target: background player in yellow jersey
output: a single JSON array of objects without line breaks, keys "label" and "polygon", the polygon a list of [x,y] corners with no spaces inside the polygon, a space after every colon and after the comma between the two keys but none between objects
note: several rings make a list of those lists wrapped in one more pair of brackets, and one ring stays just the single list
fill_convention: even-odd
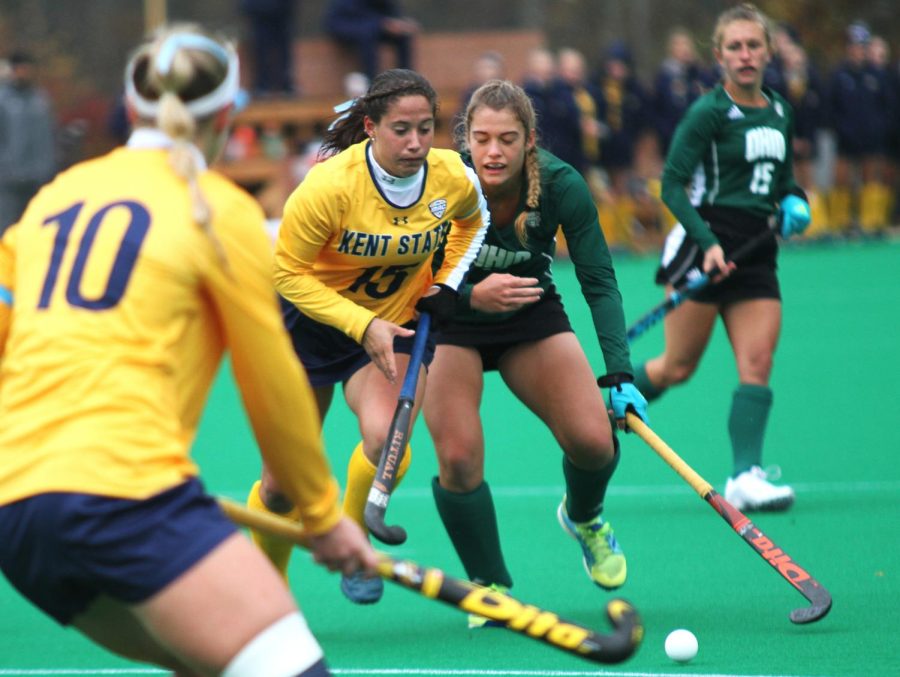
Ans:
[{"label": "background player in yellow jersey", "polygon": [[[165,30],[135,51],[126,71],[127,102],[138,124],[126,147],[70,168],[39,192],[19,222],[6,231],[0,250],[0,565],[10,582],[44,612],[119,655],[176,670],[179,676],[271,677],[285,675],[328,676],[321,650],[280,577],[256,548],[235,530],[203,488],[188,453],[208,390],[226,349],[230,349],[235,376],[266,463],[299,511],[318,562],[347,573],[375,568],[375,556],[359,527],[339,514],[338,490],[322,448],[314,399],[282,325],[271,283],[270,251],[261,210],[247,194],[205,167],[225,141],[240,70],[234,49],[185,25]],[[280,402],[294,402],[293,417],[282,417]]]},{"label": "background player in yellow jersey", "polygon": [[[362,437],[349,462],[344,512],[362,526],[366,500],[397,401],[412,344],[415,309],[431,311],[437,323],[454,311],[458,288],[482,242],[488,217],[476,174],[453,151],[432,149],[437,95],[425,77],[403,68],[382,72],[326,134],[322,153],[339,152],[313,168],[287,202],[275,252],[275,285],[285,301],[285,320],[296,350],[308,373],[324,420],[337,383],[342,383],[345,399],[358,420]],[[287,514],[292,508],[278,485],[266,471],[250,492],[249,505]],[[356,603],[373,603],[382,596],[383,580],[356,575],[342,577],[342,591]],[[285,573],[291,548],[258,535],[256,540]],[[432,275],[432,255],[440,248],[444,254],[440,268]],[[398,481],[408,467],[411,454],[408,446],[398,471]],[[426,365],[433,354],[433,344],[426,352]],[[415,402],[414,417],[421,403]]]}]

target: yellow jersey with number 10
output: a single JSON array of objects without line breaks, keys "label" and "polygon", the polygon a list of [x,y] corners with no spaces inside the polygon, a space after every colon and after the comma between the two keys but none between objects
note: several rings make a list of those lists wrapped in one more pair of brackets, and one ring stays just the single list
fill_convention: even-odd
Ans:
[{"label": "yellow jersey with number 10", "polygon": [[[178,484],[198,472],[188,453],[211,384],[227,348],[259,446],[288,494],[298,502],[307,528],[327,530],[338,521],[337,489],[322,447],[319,425],[311,390],[283,327],[271,280],[271,251],[261,210],[249,195],[215,172],[205,170],[198,180],[213,213],[211,237],[193,222],[187,184],[172,171],[161,133],[141,129],[134,135],[149,140],[149,147],[122,148],[64,171],[34,198],[20,221],[6,232],[0,247],[0,289],[6,290],[5,312],[0,312],[0,339],[8,329],[5,345],[0,341],[0,505],[43,492],[63,491],[142,499]],[[282,415],[287,402],[292,416]]]},{"label": "yellow jersey with number 10", "polygon": [[[359,342],[373,317],[403,325],[414,317],[414,305],[432,284],[439,283],[458,289],[480,247],[490,219],[475,171],[464,165],[458,152],[433,148],[427,156],[422,191],[419,199],[406,208],[392,204],[380,191],[367,159],[368,141],[363,141],[315,166],[287,201],[275,249],[276,289],[313,320],[336,327]],[[444,247],[442,267],[432,276],[431,260],[435,250]]]}]

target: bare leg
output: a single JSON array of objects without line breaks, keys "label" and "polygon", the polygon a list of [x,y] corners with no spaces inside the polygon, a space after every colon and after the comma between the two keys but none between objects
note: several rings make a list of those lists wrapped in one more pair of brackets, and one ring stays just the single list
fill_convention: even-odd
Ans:
[{"label": "bare leg", "polygon": [[440,483],[445,489],[455,492],[468,492],[477,488],[483,482],[484,458],[484,440],[479,410],[483,387],[483,375],[481,359],[476,350],[450,345],[443,345],[438,347],[435,359],[431,365],[429,379],[432,387],[427,388],[424,406],[424,416],[438,456]]},{"label": "bare leg", "polygon": [[283,582],[262,553],[241,535],[234,534],[181,576],[146,602],[135,606],[127,606],[107,598],[101,598],[72,623],[78,630],[113,652],[135,660],[153,663],[177,671],[179,676],[218,675],[238,652],[252,639],[276,621],[298,609]]},{"label": "bare leg", "polygon": [[[434,442],[439,464],[439,477],[432,481],[432,489],[439,515],[469,578],[486,585],[493,584],[511,587],[513,582],[505,563],[501,547],[496,513],[489,485],[484,480],[484,440],[479,411],[483,386],[483,367],[480,355],[473,349],[442,344],[437,349],[430,371],[424,406],[425,419]],[[483,624],[483,619],[469,618],[474,625]]]},{"label": "bare leg", "polygon": [[575,335],[568,332],[518,346],[505,354],[500,364],[501,374],[513,393],[549,427],[565,453],[575,466],[587,470],[598,470],[611,462],[614,452],[612,434],[601,391],[597,385],[590,365]]},{"label": "bare leg", "polygon": [[246,644],[278,620],[298,609],[283,581],[262,553],[243,536],[236,533],[184,574],[148,601],[134,608],[137,617],[160,642],[201,674],[218,675]]},{"label": "bare leg", "polygon": [[[373,363],[368,364],[350,377],[344,386],[344,396],[349,407],[357,417],[363,441],[365,455],[373,464],[377,465],[397,404],[403,380],[409,361],[409,355],[402,353],[396,353],[397,370],[400,376],[393,385],[389,382]],[[424,398],[425,370],[422,366],[419,374],[411,425],[415,420]]]},{"label": "bare leg", "polygon": [[174,671],[180,677],[192,677],[199,674],[189,669],[178,658],[155,639],[134,615],[132,608],[103,595],[72,622],[74,627],[97,644],[116,654],[135,661],[152,664]]},{"label": "bare leg", "polygon": [[773,362],[773,357],[780,333],[781,321],[781,302],[774,299],[755,299],[727,306],[723,311],[723,318],[734,353],[740,384],[768,385]]},{"label": "bare leg", "polygon": [[733,464],[732,475],[726,483],[725,498],[740,510],[786,510],[794,502],[794,491],[788,486],[773,485],[763,469],[762,459],[765,434],[773,397],[769,381],[781,324],[781,302],[774,299],[755,299],[730,305],[723,312],[723,317],[733,349],[740,382],[734,392],[728,426],[732,447]]},{"label": "bare leg", "polygon": [[718,311],[718,306],[687,301],[683,305],[668,315],[664,321],[665,345],[663,354],[645,362],[645,368],[651,383],[659,390],[685,382],[695,371],[711,336]]},{"label": "bare leg", "polygon": [[601,520],[606,492],[617,464],[615,442],[601,392],[589,363],[575,335],[568,332],[518,346],[505,354],[500,363],[501,373],[513,392],[550,428],[565,454],[562,465],[566,486],[566,495],[557,512],[560,524],[579,544],[584,565],[590,579],[597,585],[606,589],[617,588],[625,582],[627,571],[625,558],[613,534],[611,525]]}]

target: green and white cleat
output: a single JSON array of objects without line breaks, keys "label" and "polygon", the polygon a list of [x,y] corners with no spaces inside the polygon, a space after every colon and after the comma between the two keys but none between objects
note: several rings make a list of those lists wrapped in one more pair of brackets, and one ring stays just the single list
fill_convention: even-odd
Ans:
[{"label": "green and white cleat", "polygon": [[624,584],[627,574],[626,558],[615,538],[611,525],[598,516],[588,522],[578,523],[571,520],[566,511],[565,495],[557,510],[558,520],[563,529],[578,542],[582,550],[584,567],[590,579],[598,586],[607,590],[618,588]]},{"label": "green and white cleat", "polygon": [[[504,623],[499,621],[493,620],[471,612],[468,616],[468,629],[476,629],[494,627],[505,627]],[[487,587],[491,590],[506,594],[510,588],[499,584],[492,584]]]}]

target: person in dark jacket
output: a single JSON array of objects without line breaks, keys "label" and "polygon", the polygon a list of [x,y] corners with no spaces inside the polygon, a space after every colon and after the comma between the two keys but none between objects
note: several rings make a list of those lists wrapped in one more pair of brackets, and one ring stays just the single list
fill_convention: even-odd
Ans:
[{"label": "person in dark jacket", "polygon": [[716,84],[716,76],[713,70],[705,66],[699,57],[693,35],[685,27],[675,27],[669,34],[667,45],[667,56],[660,65],[654,80],[653,98],[654,102],[654,125],[656,129],[661,154],[665,156],[676,127],[691,103]]},{"label": "person in dark jacket", "polygon": [[825,125],[827,97],[822,79],[818,70],[811,62],[796,30],[790,25],[782,24],[773,29],[774,54],[764,74],[764,84],[783,96],[793,107],[795,126],[793,140],[794,170],[797,182],[806,192],[812,215],[810,228],[805,232],[809,237],[827,234],[829,226],[824,197],[819,191],[814,178],[814,165],[818,152],[817,138],[821,128]]},{"label": "person in dark jacket", "polygon": [[0,86],[0,234],[19,219],[28,203],[42,185],[51,179],[57,171],[56,126],[50,100],[46,92],[35,81],[35,61],[31,54],[23,51],[16,51],[10,55],[9,61],[11,72],[9,80]]},{"label": "person in dark jacket", "polygon": [[[855,22],[847,28],[846,57],[831,74],[829,104],[832,125],[837,138],[837,160],[835,165],[834,186],[829,197],[829,210],[833,229],[846,232],[854,225],[874,229],[885,224],[886,216],[867,214],[864,224],[860,207],[875,204],[886,203],[887,193],[883,180],[888,124],[890,109],[887,83],[875,73],[867,61],[867,47],[872,37],[868,26],[862,22]],[[858,183],[863,186],[856,195],[853,187]]]},{"label": "person in dark jacket", "polygon": [[556,56],[547,48],[536,48],[528,54],[526,73],[521,86],[531,101],[537,117],[538,135],[546,149],[581,172],[585,171],[586,161],[582,145],[581,114],[571,87],[559,77]]},{"label": "person in dark jacket", "polygon": [[609,224],[609,219],[604,219],[610,231],[615,231],[616,235],[612,240],[612,244],[636,245],[636,236],[640,237],[643,226],[637,221],[638,203],[645,200],[645,191],[634,171],[637,146],[650,127],[651,119],[648,93],[635,75],[631,51],[624,42],[617,40],[611,44],[604,54],[602,62],[594,79],[594,84],[600,96],[598,104],[600,120],[605,132],[600,141],[599,164],[608,176],[610,191],[614,204],[614,224]]},{"label": "person in dark jacket", "polygon": [[421,30],[417,20],[403,14],[398,4],[390,0],[331,0],[326,9],[324,20],[324,29],[334,40],[356,51],[360,62],[360,68],[371,81],[382,69],[379,56],[379,49],[382,44],[390,45],[396,53],[396,68],[413,69],[413,55],[414,37]]},{"label": "person in dark jacket", "polygon": [[248,21],[252,37],[251,52],[253,56],[253,87],[257,95],[286,94],[296,93],[297,88],[294,82],[292,49],[294,17],[297,0],[240,0],[239,8]]}]

